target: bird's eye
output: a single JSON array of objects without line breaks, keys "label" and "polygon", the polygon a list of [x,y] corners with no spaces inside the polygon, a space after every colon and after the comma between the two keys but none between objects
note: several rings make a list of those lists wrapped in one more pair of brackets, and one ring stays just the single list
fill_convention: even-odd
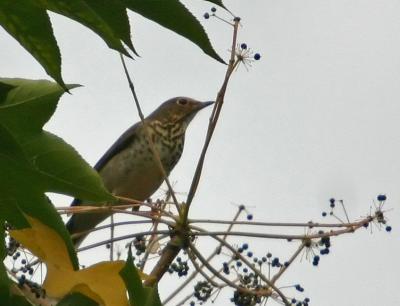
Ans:
[{"label": "bird's eye", "polygon": [[178,99],[177,103],[180,105],[186,105],[188,103],[187,99]]}]

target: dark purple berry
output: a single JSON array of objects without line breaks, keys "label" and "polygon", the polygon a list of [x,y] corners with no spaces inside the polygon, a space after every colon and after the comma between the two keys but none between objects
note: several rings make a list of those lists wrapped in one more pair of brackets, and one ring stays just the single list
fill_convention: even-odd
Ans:
[{"label": "dark purple berry", "polygon": [[215,13],[217,9],[214,7],[212,7],[211,10],[211,12]]},{"label": "dark purple berry", "polygon": [[325,217],[327,216],[327,213],[326,212],[322,212],[322,216]]},{"label": "dark purple berry", "polygon": [[381,195],[383,194],[379,195],[378,194],[377,199],[379,201],[385,201],[387,199],[386,195]]},{"label": "dark purple berry", "polygon": [[242,50],[243,48],[243,50],[247,49],[247,44],[246,43],[242,43],[240,46]]},{"label": "dark purple berry", "polygon": [[391,226],[386,226],[385,230],[388,232],[391,232],[392,228]]},{"label": "dark purple berry", "polygon": [[209,19],[210,16],[209,13],[206,13],[203,15],[205,19]]},{"label": "dark purple berry", "polygon": [[247,220],[251,221],[253,219],[253,215],[252,214],[248,214],[247,216]]},{"label": "dark purple berry", "polygon": [[254,59],[256,60],[260,60],[261,56],[259,53],[255,53],[254,55]]},{"label": "dark purple berry", "polygon": [[300,286],[302,285],[299,284],[295,285],[295,289],[300,292],[304,291],[304,289]]}]

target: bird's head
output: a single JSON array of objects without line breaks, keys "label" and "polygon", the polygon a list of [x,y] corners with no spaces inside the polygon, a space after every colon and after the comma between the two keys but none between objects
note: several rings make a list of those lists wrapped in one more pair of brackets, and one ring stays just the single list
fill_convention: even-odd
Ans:
[{"label": "bird's head", "polygon": [[147,118],[151,120],[157,120],[169,124],[182,124],[185,126],[187,126],[197,113],[197,112],[206,107],[214,103],[214,101],[201,102],[187,97],[176,97],[168,100],[159,106],[154,112],[150,114]]}]

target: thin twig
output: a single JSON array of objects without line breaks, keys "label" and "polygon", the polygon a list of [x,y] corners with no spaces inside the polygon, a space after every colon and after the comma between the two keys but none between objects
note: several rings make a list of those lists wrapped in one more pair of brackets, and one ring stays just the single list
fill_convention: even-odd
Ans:
[{"label": "thin twig", "polygon": [[146,121],[142,112],[140,104],[138,100],[134,86],[129,73],[125,62],[122,54],[120,52],[120,57],[126,77],[133,96],[140,119],[144,127],[145,132],[150,145],[151,150],[164,179],[171,195],[175,205],[178,212],[180,214],[179,204],[174,191],[171,185],[166,172],[163,166],[158,152],[155,148],[154,143],[150,134],[147,122]]},{"label": "thin twig", "polygon": [[359,224],[355,222],[343,223],[319,223],[309,222],[305,223],[273,222],[267,222],[245,221],[232,221],[222,220],[200,219],[189,219],[188,222],[189,224],[198,223],[222,224],[248,225],[257,226],[283,227],[307,227],[311,228],[318,227],[350,227]]},{"label": "thin twig", "polygon": [[[171,230],[161,230],[156,232],[152,231],[146,231],[133,234],[126,235],[114,238],[113,241],[118,241],[135,238],[141,236],[151,235],[155,233],[155,234],[168,235],[171,233]],[[107,244],[113,242],[110,240],[105,240],[100,242],[99,242],[86,246],[82,247],[77,250],[77,252],[81,252],[84,251]]]},{"label": "thin twig", "polygon": [[338,201],[340,202],[343,210],[345,214],[347,221],[347,222],[351,222],[349,220],[349,217],[343,201],[343,200]]},{"label": "thin twig", "polygon": [[[143,271],[144,271],[145,265],[147,261],[152,249],[156,243],[157,243],[163,239],[164,239],[170,236],[168,235],[159,235],[151,241],[148,245],[144,256],[140,263],[140,270]],[[153,227],[153,231],[156,231],[155,227],[154,229]],[[151,235],[152,238],[155,235]]]},{"label": "thin twig", "polygon": [[[290,306],[289,302],[283,293],[267,278],[262,274],[260,270],[259,270],[243,256],[232,246],[224,240],[218,236],[216,235],[209,235],[209,236],[218,241],[231,251],[236,256],[245,264],[270,287],[279,295],[286,306]],[[206,232],[205,230],[198,227],[194,228],[200,232]]]},{"label": "thin twig", "polygon": [[205,158],[211,139],[217,123],[224,100],[225,93],[227,88],[228,82],[233,71],[235,66],[235,58],[236,54],[235,51],[237,39],[237,35],[239,23],[239,18],[234,18],[233,30],[232,47],[229,61],[227,70],[224,79],[223,83],[220,90],[217,95],[216,103],[215,104],[210,118],[205,142],[202,149],[196,168],[192,181],[186,202],[186,206],[184,211],[183,220],[184,225],[187,221],[189,209],[197,189],[200,179]]},{"label": "thin twig", "polygon": [[187,249],[188,255],[188,256],[196,270],[197,271],[214,287],[219,288],[221,288],[221,285],[213,281],[211,277],[209,277],[197,263],[196,261],[196,257],[191,249]]},{"label": "thin twig", "polygon": [[113,261],[114,245],[114,215],[111,215],[110,230],[110,239],[111,241],[110,246],[110,261]]},{"label": "thin twig", "polygon": [[276,282],[280,277],[288,268],[294,261],[301,252],[305,247],[306,246],[306,242],[304,240],[296,251],[287,262],[287,264],[283,265],[279,271],[272,277],[271,282],[275,284]]},{"label": "thin twig", "polygon": [[[189,241],[189,246],[192,251],[194,254],[211,273],[231,287],[234,288],[240,292],[246,292],[244,293],[254,294],[254,291],[251,290],[243,287],[240,287],[217,271],[201,254],[194,245],[190,242]],[[263,294],[268,295],[270,291],[267,288],[264,293],[260,293],[263,291],[258,291],[258,294],[263,295]]]},{"label": "thin twig", "polygon": [[[170,300],[171,300],[187,286],[197,275],[200,271],[199,270],[203,269],[204,265],[201,265],[198,270],[197,268],[189,277],[187,277],[183,283],[179,286],[163,301],[163,305],[167,304]],[[222,244],[219,244],[211,254],[207,257],[206,261],[209,262],[218,254],[219,254]],[[238,219],[242,211],[243,210],[239,209],[238,210],[233,218],[234,223]],[[230,232],[234,225],[232,222],[227,229],[227,232]],[[225,240],[227,238],[227,234],[221,239]]]}]

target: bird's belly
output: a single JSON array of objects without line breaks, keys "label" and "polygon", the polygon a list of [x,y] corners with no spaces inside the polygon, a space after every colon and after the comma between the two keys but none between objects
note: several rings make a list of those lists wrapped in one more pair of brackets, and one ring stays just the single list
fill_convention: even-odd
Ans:
[{"label": "bird's belly", "polygon": [[[126,197],[142,201],[150,197],[159,187],[163,181],[163,175],[150,150],[128,150],[113,157],[100,172],[102,178],[106,188],[115,195]],[[179,158],[181,154],[173,154],[164,150],[158,150],[167,176]]]}]

